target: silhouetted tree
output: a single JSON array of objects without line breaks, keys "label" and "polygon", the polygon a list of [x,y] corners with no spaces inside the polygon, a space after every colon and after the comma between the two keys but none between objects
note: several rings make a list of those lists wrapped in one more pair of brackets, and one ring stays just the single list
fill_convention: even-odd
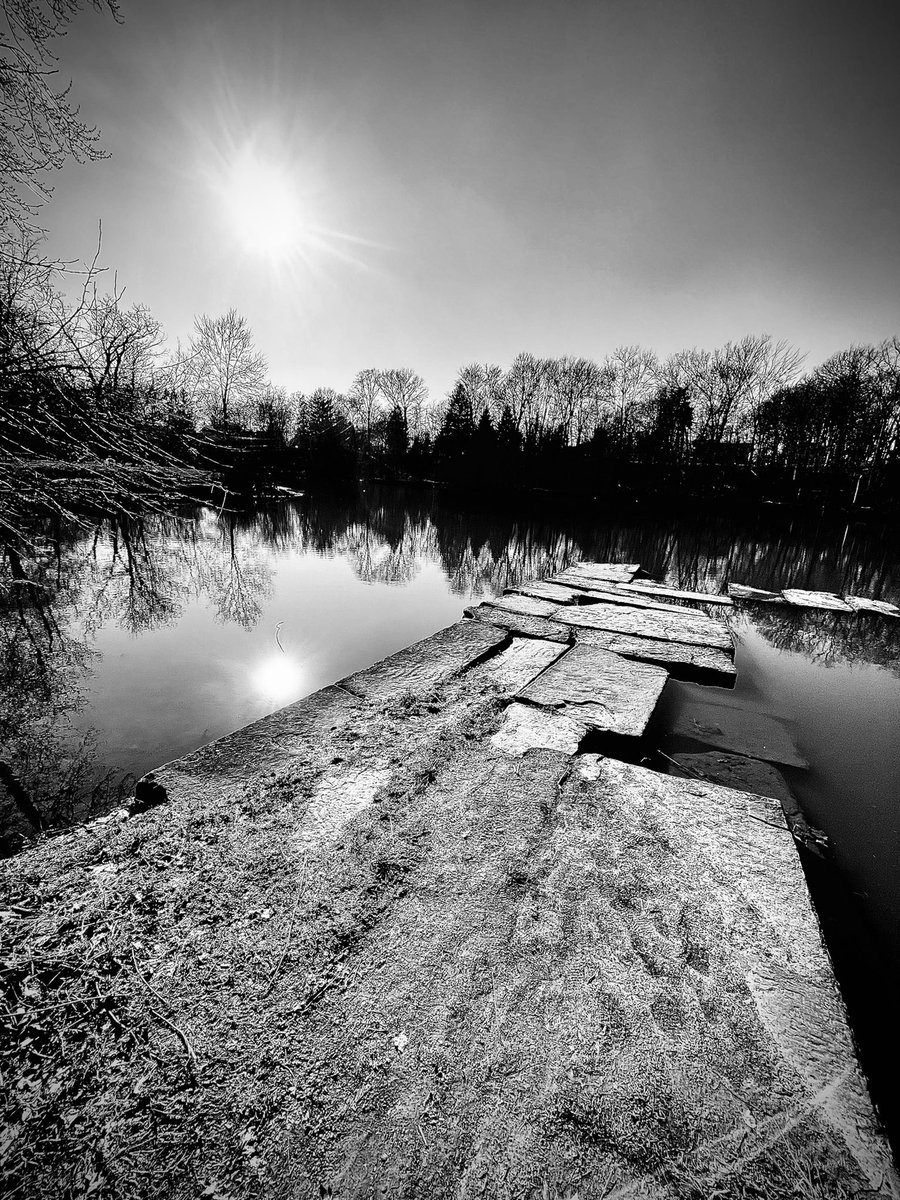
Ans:
[{"label": "silhouetted tree", "polygon": [[233,308],[216,319],[204,314],[196,318],[190,353],[195,392],[213,423],[225,428],[249,415],[249,407],[260,396],[266,376],[266,359],[254,347],[252,334],[246,319]]}]

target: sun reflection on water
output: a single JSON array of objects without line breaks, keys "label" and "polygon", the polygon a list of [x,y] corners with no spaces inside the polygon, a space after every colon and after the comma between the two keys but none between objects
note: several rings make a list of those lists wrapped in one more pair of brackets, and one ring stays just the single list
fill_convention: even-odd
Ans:
[{"label": "sun reflection on water", "polygon": [[303,688],[304,672],[299,662],[292,656],[286,653],[276,653],[257,663],[251,674],[251,682],[257,694],[276,705],[286,704],[302,696]]}]

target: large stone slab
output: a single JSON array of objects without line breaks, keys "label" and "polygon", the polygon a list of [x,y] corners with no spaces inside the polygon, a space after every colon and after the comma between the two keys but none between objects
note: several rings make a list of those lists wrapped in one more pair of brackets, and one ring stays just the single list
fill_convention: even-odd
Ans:
[{"label": "large stone slab", "polygon": [[900,607],[891,603],[852,595],[848,595],[845,599],[855,611],[870,612],[893,618],[900,618]]},{"label": "large stone slab", "polygon": [[669,674],[663,668],[625,659],[597,647],[577,644],[520,692],[521,699],[549,708],[602,732],[638,738],[644,732]]},{"label": "large stone slab", "polygon": [[356,695],[367,698],[387,698],[409,693],[421,695],[488,655],[508,641],[508,634],[495,626],[464,620],[412,645],[367,669],[343,680],[341,686]]},{"label": "large stone slab", "polygon": [[512,643],[487,664],[487,673],[491,679],[511,693],[518,691],[526,685],[566,651],[566,646],[557,642],[531,638],[513,638]]},{"label": "large stone slab", "polygon": [[639,564],[627,564],[581,562],[572,564],[556,578],[577,586],[586,581],[594,581],[612,583],[630,582],[639,570]]},{"label": "large stone slab", "polygon": [[577,603],[584,596],[584,592],[549,581],[537,581],[519,585],[513,588],[506,589],[505,594],[518,594],[551,601],[558,603]]},{"label": "large stone slab", "polygon": [[714,701],[690,700],[680,708],[672,723],[670,731],[673,735],[687,737],[708,745],[766,761],[799,768],[808,768],[809,764],[795,743],[790,724],[778,717],[746,707],[738,699],[723,697]]},{"label": "large stone slab", "polygon": [[501,727],[490,739],[493,745],[509,754],[520,756],[531,750],[541,748],[574,754],[588,730],[588,725],[554,711],[514,702],[505,710]]},{"label": "large stone slab", "polygon": [[648,608],[625,607],[613,604],[602,603],[588,606],[556,607],[549,616],[560,623],[581,628],[592,628],[667,641],[708,646],[732,652],[733,644],[731,634],[723,624],[693,610],[681,609],[664,612]]},{"label": "large stone slab", "polygon": [[[654,597],[625,589],[627,585],[611,584],[598,584],[585,583],[575,594],[581,597],[580,603],[609,603],[636,608],[647,608],[665,612],[682,613],[686,611],[683,607],[669,603],[662,597]],[[551,582],[557,582],[561,577],[554,575]]]},{"label": "large stone slab", "polygon": [[571,629],[557,622],[523,613],[512,612],[487,603],[464,609],[466,617],[478,620],[526,637],[533,637],[567,643],[573,640],[574,635]]},{"label": "large stone slab", "polygon": [[724,650],[705,646],[660,640],[590,628],[575,628],[575,638],[580,643],[596,646],[627,658],[663,666],[675,672],[682,671],[705,682],[717,682],[731,687],[737,675],[735,664]]},{"label": "large stone slab", "polygon": [[558,602],[538,598],[533,596],[518,594],[506,594],[500,597],[493,599],[490,603],[496,608],[510,612],[539,617],[550,617],[558,606]]},{"label": "large stone slab", "polygon": [[680,589],[652,581],[634,581],[627,584],[620,585],[621,590],[628,592],[635,592],[642,595],[664,597],[693,602],[698,602],[729,607],[733,606],[733,602],[730,597],[712,593],[703,593]]},{"label": "large stone slab", "polygon": [[735,583],[728,583],[727,588],[728,593],[732,598],[747,601],[771,603],[783,603],[783,598],[780,593],[765,590],[746,585]]},{"label": "large stone slab", "polygon": [[783,589],[781,595],[789,604],[800,607],[823,610],[849,613],[853,611],[853,607],[834,593],[796,589]]},{"label": "large stone slab", "polygon": [[[790,1147],[794,1121],[813,1122],[798,1138],[800,1154],[786,1170],[797,1175],[787,1190],[813,1197],[850,1196],[854,1188],[818,1174],[815,1184],[799,1160],[807,1155],[821,1167],[834,1152],[853,1164],[874,1190],[896,1198],[898,1178],[861,1075],[847,1020],[797,854],[777,802],[699,781],[657,776],[630,764],[584,755],[579,768],[604,819],[580,828],[586,861],[601,862],[601,846],[616,845],[622,856],[616,863],[623,903],[644,904],[627,891],[633,880],[659,917],[654,933],[642,938],[639,921],[625,920],[633,949],[647,972],[647,984],[630,977],[637,994],[652,994],[651,1010],[665,1036],[693,1044],[699,1092],[706,1092],[705,1073],[715,1060],[713,1031],[729,1009],[738,1019],[730,1026],[734,1047],[726,1060],[743,1065],[722,1090],[733,1099],[740,1094],[744,1129],[736,1112],[733,1138],[702,1140],[692,1164],[704,1163],[699,1176],[692,1175],[697,1195],[713,1196],[725,1174],[723,1155],[733,1157],[725,1193],[737,1195],[773,1144]],[[772,1080],[766,1116],[754,1115],[752,1095],[761,1081],[760,1071]],[[639,868],[632,855],[639,829],[649,836]],[[680,1190],[634,1188],[621,1195],[683,1195]],[[617,934],[604,928],[605,955],[616,955]],[[732,979],[746,1000],[725,997]],[[761,1195],[778,1195],[774,1182],[761,1185]],[[709,1015],[698,1024],[692,1011],[695,1004]],[[688,1004],[670,1009],[666,999],[677,996]]]}]

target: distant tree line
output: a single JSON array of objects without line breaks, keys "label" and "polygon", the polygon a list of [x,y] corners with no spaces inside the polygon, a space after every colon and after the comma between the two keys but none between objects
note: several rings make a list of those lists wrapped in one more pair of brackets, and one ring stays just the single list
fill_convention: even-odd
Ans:
[{"label": "distant tree line", "polygon": [[663,359],[637,346],[620,346],[603,360],[519,354],[509,367],[471,363],[461,369],[447,397],[433,402],[421,377],[412,368],[364,369],[343,393],[327,387],[292,393],[272,382],[246,319],[233,309],[219,316],[199,315],[189,341],[167,352],[162,328],[147,308],[103,287],[106,277],[91,266],[74,275],[24,245],[21,253],[0,258],[0,528],[12,529],[28,510],[71,513],[86,499],[127,513],[218,478],[234,489],[253,485],[318,486],[366,477],[396,481],[437,480],[470,490],[525,487],[592,495],[717,495],[735,490],[749,498],[818,500],[845,505],[885,505],[900,496],[900,338],[841,351],[804,376],[798,351],[765,335],[749,336],[713,350],[687,349]]}]

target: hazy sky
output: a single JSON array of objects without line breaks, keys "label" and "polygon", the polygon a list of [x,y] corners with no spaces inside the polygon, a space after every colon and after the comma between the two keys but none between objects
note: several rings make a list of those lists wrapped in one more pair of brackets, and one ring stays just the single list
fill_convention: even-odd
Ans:
[{"label": "hazy sky", "polygon": [[103,219],[103,256],[133,300],[147,303],[172,337],[189,335],[194,314],[236,308],[248,317],[275,382],[308,390],[321,383],[343,390],[362,366],[413,366],[440,397],[461,365],[474,359],[507,365],[518,351],[602,357],[621,342],[644,344],[664,354],[689,345],[712,346],[750,332],[768,332],[808,350],[810,366],[841,346],[900,333],[900,74],[896,65],[900,12],[896,1],[733,0],[512,0],[281,0],[123,0],[123,24],[87,10],[59,45],[62,71],[112,156],[107,162],[64,169],[45,215],[54,253],[89,257]]}]

